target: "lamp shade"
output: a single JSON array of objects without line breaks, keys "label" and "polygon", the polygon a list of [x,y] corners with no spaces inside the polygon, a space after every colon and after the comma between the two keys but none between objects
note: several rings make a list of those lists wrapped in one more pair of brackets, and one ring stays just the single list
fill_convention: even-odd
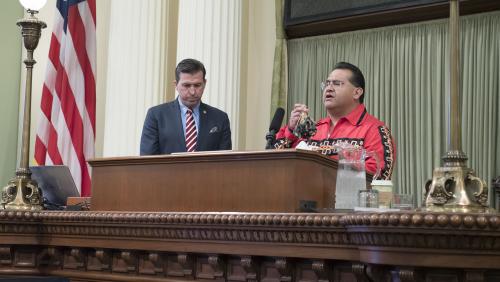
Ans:
[{"label": "lamp shade", "polygon": [[19,1],[23,7],[27,10],[39,11],[42,7],[46,4],[47,0],[19,0]]}]

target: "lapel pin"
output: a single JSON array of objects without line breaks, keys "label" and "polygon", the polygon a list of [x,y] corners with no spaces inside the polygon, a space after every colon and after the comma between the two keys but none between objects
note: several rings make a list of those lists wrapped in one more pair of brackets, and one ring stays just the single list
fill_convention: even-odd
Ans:
[{"label": "lapel pin", "polygon": [[203,110],[203,114],[206,114],[207,113],[206,110]]}]

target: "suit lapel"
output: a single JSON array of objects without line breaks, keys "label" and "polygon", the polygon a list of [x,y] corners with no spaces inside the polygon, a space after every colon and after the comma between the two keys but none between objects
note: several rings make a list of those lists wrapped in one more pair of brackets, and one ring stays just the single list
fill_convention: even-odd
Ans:
[{"label": "suit lapel", "polygon": [[181,114],[180,106],[178,101],[177,98],[173,104],[172,102],[172,109],[170,112],[174,115],[170,118],[172,118],[175,135],[175,141],[179,144],[180,147],[184,148],[184,151],[186,151],[186,146],[184,132],[182,125]]},{"label": "suit lapel", "polygon": [[208,131],[207,127],[208,113],[205,104],[201,103],[200,106],[199,110],[200,114],[200,120],[199,118],[200,124],[198,130],[197,147],[197,151],[202,150],[206,147],[205,144],[208,137]]}]

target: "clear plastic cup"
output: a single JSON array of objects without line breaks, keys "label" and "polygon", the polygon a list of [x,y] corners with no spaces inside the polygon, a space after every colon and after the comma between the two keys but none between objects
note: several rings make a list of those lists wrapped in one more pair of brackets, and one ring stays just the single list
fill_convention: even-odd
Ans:
[{"label": "clear plastic cup", "polygon": [[379,203],[378,192],[377,190],[370,189],[368,190],[360,190],[358,196],[358,205],[359,207],[368,208],[377,208],[379,207]]},{"label": "clear plastic cup", "polygon": [[392,200],[392,208],[394,208],[402,210],[409,210],[414,209],[413,198],[412,194],[394,194]]}]

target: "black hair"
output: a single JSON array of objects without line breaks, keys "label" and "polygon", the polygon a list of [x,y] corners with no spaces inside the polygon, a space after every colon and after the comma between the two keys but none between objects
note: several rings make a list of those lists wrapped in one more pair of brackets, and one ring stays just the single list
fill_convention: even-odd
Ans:
[{"label": "black hair", "polygon": [[187,73],[192,75],[200,71],[203,73],[203,78],[205,81],[206,72],[205,68],[202,62],[199,61],[195,59],[187,58],[189,59],[185,59],[178,63],[175,74],[177,83],[180,79],[180,74],[183,73]]},{"label": "black hair", "polygon": [[350,70],[352,74],[349,80],[351,84],[352,84],[356,87],[362,88],[363,92],[359,99],[359,103],[363,103],[364,99],[365,89],[365,79],[360,69],[356,66],[347,62],[338,62],[334,67],[333,69],[341,69]]}]

